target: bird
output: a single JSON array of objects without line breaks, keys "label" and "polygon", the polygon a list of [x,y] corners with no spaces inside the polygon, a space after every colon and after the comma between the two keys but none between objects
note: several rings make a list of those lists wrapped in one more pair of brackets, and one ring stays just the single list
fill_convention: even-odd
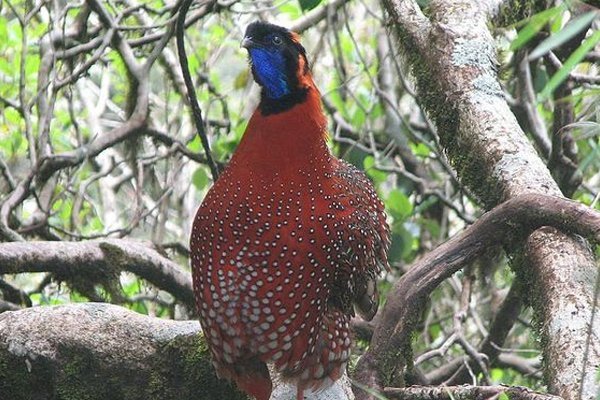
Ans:
[{"label": "bird", "polygon": [[384,207],[372,184],[363,172],[332,154],[327,145],[327,119],[322,110],[320,93],[313,79],[306,52],[297,33],[267,22],[257,21],[248,25],[241,46],[246,49],[253,78],[260,87],[260,100],[228,165],[207,193],[195,216],[190,237],[193,284],[200,322],[218,376],[234,382],[244,392],[258,400],[269,400],[272,390],[272,382],[268,365],[284,380],[296,385],[298,400],[310,392],[317,392],[332,385],[344,372],[350,356],[352,341],[349,323],[355,312],[367,320],[372,319],[378,308],[377,277],[388,266],[387,255],[391,240]]}]

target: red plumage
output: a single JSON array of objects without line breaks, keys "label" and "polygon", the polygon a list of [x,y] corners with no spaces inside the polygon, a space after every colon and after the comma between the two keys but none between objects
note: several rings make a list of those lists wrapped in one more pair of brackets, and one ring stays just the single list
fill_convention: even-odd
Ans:
[{"label": "red plumage", "polygon": [[284,379],[297,383],[299,400],[305,389],[317,390],[327,386],[340,377],[350,355],[351,341],[348,323],[353,313],[353,305],[361,314],[370,319],[377,309],[376,274],[386,265],[389,233],[382,204],[365,175],[348,164],[332,156],[326,145],[326,119],[321,109],[319,93],[305,65],[306,58],[301,54],[298,59],[297,71],[298,85],[308,90],[302,101],[283,111],[266,115],[259,109],[252,116],[240,145],[222,175],[208,193],[197,213],[191,235],[193,278],[201,323],[218,375],[233,381],[243,390],[260,400],[268,400],[271,392],[271,380],[265,363],[273,363]]}]

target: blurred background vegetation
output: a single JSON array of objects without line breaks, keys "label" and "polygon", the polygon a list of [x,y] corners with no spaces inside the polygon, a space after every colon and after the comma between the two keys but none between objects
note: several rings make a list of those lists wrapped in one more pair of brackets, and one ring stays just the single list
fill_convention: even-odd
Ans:
[{"label": "blurred background vegetation", "polygon": [[[192,122],[178,63],[173,30],[177,2],[131,0],[94,2],[3,0],[0,5],[0,241],[77,241],[108,238],[145,239],[188,272],[188,236],[195,211],[213,182]],[[258,90],[249,73],[247,58],[239,44],[247,24],[260,18],[301,31],[329,120],[330,145],[334,153],[368,172],[385,202],[393,237],[390,259],[393,270],[381,278],[382,295],[416,259],[477,219],[482,212],[481,203],[460,183],[439,142],[436,130],[421,110],[409,76],[386,28],[386,17],[378,1],[249,0],[243,1],[206,1],[193,4],[189,12],[186,39],[189,63],[214,155],[221,167],[227,164],[258,101]],[[567,196],[600,210],[600,124],[600,24],[597,11],[566,2],[526,16],[517,24],[494,28],[502,87],[515,115]],[[491,382],[542,388],[539,346],[532,329],[533,319],[500,247],[450,279],[436,290],[414,341],[415,363],[432,383]],[[121,272],[108,281],[84,275],[63,276],[50,269],[42,272],[5,274],[0,281],[2,311],[34,306],[86,301],[110,301],[153,316],[182,319],[194,318],[195,312],[181,302],[177,295],[130,272]],[[508,295],[517,299],[513,305],[518,317],[496,361],[482,372],[458,375],[459,367],[477,352]],[[143,124],[123,134],[121,130],[142,106]],[[147,108],[140,103],[147,96]]]}]

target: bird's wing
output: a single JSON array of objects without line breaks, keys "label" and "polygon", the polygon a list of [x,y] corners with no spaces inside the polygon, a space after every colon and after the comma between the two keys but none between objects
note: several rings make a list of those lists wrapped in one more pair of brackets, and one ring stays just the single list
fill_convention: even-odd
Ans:
[{"label": "bird's wing", "polygon": [[337,240],[340,250],[343,254],[342,261],[337,269],[333,284],[333,302],[344,310],[348,311],[352,304],[361,317],[370,320],[377,311],[378,303],[378,295],[376,285],[376,278],[383,268],[388,268],[387,257],[390,241],[390,234],[384,211],[384,205],[378,197],[373,185],[363,172],[343,161],[339,161],[334,173],[334,188],[338,193],[339,207],[344,209],[343,217],[339,221],[342,234]]}]

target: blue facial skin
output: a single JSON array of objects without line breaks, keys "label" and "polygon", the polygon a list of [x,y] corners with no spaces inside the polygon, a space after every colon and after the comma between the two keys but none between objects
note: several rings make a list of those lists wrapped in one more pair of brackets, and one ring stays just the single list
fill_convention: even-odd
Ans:
[{"label": "blue facial skin", "polygon": [[249,52],[254,70],[265,91],[267,97],[274,99],[278,99],[290,93],[285,70],[286,69],[284,56],[278,48],[262,47],[249,48]]}]

